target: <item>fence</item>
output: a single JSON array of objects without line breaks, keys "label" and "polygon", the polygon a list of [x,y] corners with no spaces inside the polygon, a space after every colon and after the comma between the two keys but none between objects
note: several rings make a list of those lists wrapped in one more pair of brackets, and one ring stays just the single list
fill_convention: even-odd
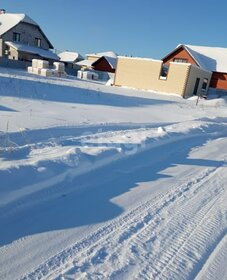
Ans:
[{"label": "fence", "polygon": [[3,57],[0,57],[0,65],[1,67],[12,68],[27,69],[28,66],[31,66],[31,62],[15,60],[8,59]]}]

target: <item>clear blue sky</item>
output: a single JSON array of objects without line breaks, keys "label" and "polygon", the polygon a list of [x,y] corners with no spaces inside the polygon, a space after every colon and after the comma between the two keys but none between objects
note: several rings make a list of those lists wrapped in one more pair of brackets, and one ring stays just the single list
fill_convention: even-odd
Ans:
[{"label": "clear blue sky", "polygon": [[4,0],[0,1],[1,7],[12,13],[25,13],[37,22],[41,27],[56,49],[61,50],[67,50],[80,52],[82,54],[112,50],[121,55],[127,55],[156,58],[158,59],[163,57],[180,43],[223,47],[227,47],[227,0]]}]

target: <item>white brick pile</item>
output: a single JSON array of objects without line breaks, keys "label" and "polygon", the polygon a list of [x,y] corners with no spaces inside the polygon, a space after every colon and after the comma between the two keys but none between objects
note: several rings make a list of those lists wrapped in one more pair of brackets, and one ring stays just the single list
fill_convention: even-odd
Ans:
[{"label": "white brick pile", "polygon": [[53,69],[50,68],[49,63],[49,62],[45,60],[33,59],[32,62],[32,66],[28,67],[27,69],[28,73],[30,73],[47,77],[53,76],[54,77],[65,77],[66,75],[65,71],[65,67],[64,63],[58,62],[54,62],[53,65]]},{"label": "white brick pile", "polygon": [[98,74],[92,71],[87,71],[79,70],[77,73],[77,77],[81,79],[90,80],[98,80],[99,78]]}]

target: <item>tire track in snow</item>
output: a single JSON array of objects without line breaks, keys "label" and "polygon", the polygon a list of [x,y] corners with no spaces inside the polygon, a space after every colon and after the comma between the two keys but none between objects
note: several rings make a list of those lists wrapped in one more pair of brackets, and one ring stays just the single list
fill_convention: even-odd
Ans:
[{"label": "tire track in snow", "polygon": [[[217,191],[213,187],[206,191],[211,191],[210,198],[204,201],[203,208],[199,209],[193,207],[196,201],[203,198],[204,194],[203,190],[185,204],[189,205],[184,204],[179,208],[174,216],[174,220],[172,222],[173,216],[167,226],[168,230],[160,233],[160,235],[164,244],[161,244],[161,248],[154,254],[148,253],[146,249],[144,250],[144,254],[139,254],[145,257],[140,263],[145,263],[146,264],[138,276],[138,279],[157,279],[161,280],[168,279],[194,279],[195,271],[200,264],[201,259],[208,249],[207,246],[207,242],[216,243],[219,236],[222,232],[220,221],[217,216],[219,212],[219,206],[220,202],[225,200],[227,195],[221,186]],[[145,259],[149,257],[152,261],[152,263],[148,262],[148,265]],[[208,180],[202,182],[203,185],[208,182],[211,178],[207,178]],[[140,242],[144,242],[143,238],[139,238]],[[220,232],[216,230],[220,228]]]},{"label": "tire track in snow", "polygon": [[103,260],[97,258],[102,255],[105,259],[107,256],[106,249],[111,250],[113,257],[115,252],[126,242],[129,242],[137,237],[140,238],[142,234],[147,235],[146,231],[154,231],[159,226],[160,222],[159,214],[175,202],[175,200],[186,194],[199,180],[201,184],[216,173],[217,168],[208,169],[201,175],[200,173],[196,180],[195,178],[193,181],[174,188],[170,191],[164,193],[133,210],[129,213],[97,231],[89,237],[76,244],[72,247],[60,253],[42,265],[32,273],[24,277],[23,279],[54,279],[63,273],[67,273],[74,268],[74,275],[76,270],[82,271],[85,266],[89,266],[89,264],[102,263]]},{"label": "tire track in snow", "polygon": [[[171,259],[176,250],[173,250],[167,254],[169,256],[163,262],[163,259],[159,260],[160,256],[155,256],[147,252],[149,248],[143,246],[148,243],[154,243],[155,239],[157,239],[157,234],[154,233],[156,229],[152,225],[148,225],[142,229],[136,236],[132,236],[123,247],[131,248],[135,251],[139,251],[140,252],[136,255],[136,259],[140,259],[140,266],[141,268],[143,263],[147,264],[149,259],[154,259],[156,263],[152,269],[150,269],[150,263],[143,271],[148,271],[148,275],[149,276],[145,277],[145,272],[138,277],[138,279],[153,279],[150,275],[158,275],[157,267],[164,268],[167,263],[168,258]],[[216,172],[210,176],[208,174],[198,180],[198,182],[195,181],[193,184],[197,186],[197,190],[208,180],[215,175]],[[127,264],[124,264],[119,271],[115,271],[110,279],[117,279],[119,275],[122,272],[127,270]],[[177,222],[173,224],[173,229],[177,232],[176,227],[179,232],[185,230],[185,228],[182,229],[178,224],[179,221],[175,221]],[[131,264],[134,262],[130,252],[122,258],[126,260],[131,260]],[[169,239],[167,235],[165,238],[169,242],[171,243],[171,238],[176,237],[176,240],[178,236],[175,232],[175,235],[170,238]],[[119,250],[116,255],[122,255],[124,254],[123,250]],[[160,217],[162,218],[164,213],[160,213]],[[180,198],[184,198],[182,197],[186,194],[184,192]],[[188,225],[185,220],[185,226]],[[178,203],[177,199],[174,203]],[[163,208],[163,212],[166,210]],[[142,258],[141,260],[141,256],[145,256]],[[130,261],[126,262],[130,264]],[[194,222],[196,221],[192,221],[192,223]],[[192,185],[190,188],[191,189]],[[161,237],[161,232],[160,235]]]},{"label": "tire track in snow", "polygon": [[224,235],[224,236],[219,242],[214,249],[212,253],[208,258],[205,264],[201,270],[196,277],[195,280],[212,280],[214,279],[219,280],[226,279],[227,277],[226,261],[227,259],[227,234]]}]

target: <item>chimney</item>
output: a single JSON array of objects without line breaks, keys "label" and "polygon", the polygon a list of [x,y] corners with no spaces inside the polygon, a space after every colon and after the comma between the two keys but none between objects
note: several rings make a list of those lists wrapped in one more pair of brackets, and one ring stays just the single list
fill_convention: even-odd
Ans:
[{"label": "chimney", "polygon": [[5,14],[6,12],[6,10],[4,9],[0,9],[0,14]]}]

